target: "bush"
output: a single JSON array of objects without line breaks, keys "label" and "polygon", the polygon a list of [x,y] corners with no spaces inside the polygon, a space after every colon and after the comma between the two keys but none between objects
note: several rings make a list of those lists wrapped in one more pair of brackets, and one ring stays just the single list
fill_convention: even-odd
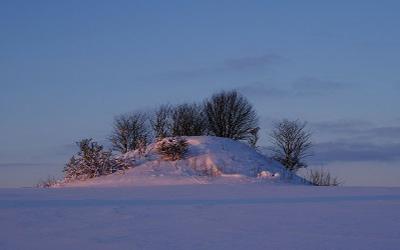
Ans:
[{"label": "bush", "polygon": [[236,91],[232,91],[226,92],[224,91],[213,95],[210,99],[205,101],[204,107],[204,111],[207,118],[207,122],[208,130],[211,135],[230,138],[236,140],[243,140],[247,141],[254,146],[257,140],[258,126],[258,117],[253,107],[248,101],[248,100]]},{"label": "bush", "polygon": [[111,152],[104,150],[102,146],[95,142],[91,139],[84,139],[77,143],[80,150],[77,154],[72,157],[64,169],[65,176],[65,180],[82,180],[112,173],[122,168],[112,157]]},{"label": "bush", "polygon": [[173,161],[179,160],[183,158],[187,152],[188,150],[188,143],[186,139],[179,137],[173,137],[169,138],[164,138],[164,139],[157,142],[156,147],[157,152],[161,155],[164,160]]},{"label": "bush", "polygon": [[114,120],[113,131],[110,140],[114,150],[124,153],[133,150],[139,149],[139,148],[147,145],[149,138],[150,131],[148,130],[147,117],[145,114],[140,112],[128,114],[118,116]]},{"label": "bush", "polygon": [[316,170],[310,170],[307,175],[306,178],[312,185],[319,186],[337,186],[341,183],[337,177],[332,177],[329,171],[325,170],[321,168],[322,169]]}]

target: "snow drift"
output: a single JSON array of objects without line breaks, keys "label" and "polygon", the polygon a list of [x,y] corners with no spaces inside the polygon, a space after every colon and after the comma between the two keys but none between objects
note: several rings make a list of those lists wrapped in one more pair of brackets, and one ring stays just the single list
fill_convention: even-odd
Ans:
[{"label": "snow drift", "polygon": [[187,153],[183,159],[175,161],[167,161],[163,160],[156,150],[156,143],[150,144],[144,152],[137,151],[131,151],[119,157],[128,163],[133,167],[125,171],[95,178],[84,181],[77,181],[64,184],[61,186],[129,186],[166,185],[196,184],[223,183],[278,182],[302,183],[303,179],[295,175],[291,176],[280,164],[273,160],[266,157],[244,143],[225,138],[209,136],[197,136],[193,137],[186,137],[189,146]]}]

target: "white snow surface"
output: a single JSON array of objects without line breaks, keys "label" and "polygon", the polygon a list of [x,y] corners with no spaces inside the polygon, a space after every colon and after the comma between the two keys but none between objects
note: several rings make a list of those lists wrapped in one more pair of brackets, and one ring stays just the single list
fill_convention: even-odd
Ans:
[{"label": "white snow surface", "polygon": [[[155,149],[155,144],[149,145],[145,153],[141,155],[138,151],[131,151],[120,157],[132,163],[134,167],[126,171],[83,181],[76,181],[69,183],[63,184],[60,186],[79,187],[77,186],[106,187],[133,186],[168,185],[186,185],[190,184],[231,183],[276,182],[274,183],[287,182],[298,184],[302,183],[302,179],[295,175],[287,179],[288,174],[279,163],[266,157],[244,143],[225,138],[209,136],[196,136],[192,137],[185,137],[189,145],[188,152],[183,160],[173,161],[163,161]],[[217,169],[223,174],[217,177],[210,177],[203,173]]]},{"label": "white snow surface", "polygon": [[34,188],[0,189],[0,250],[50,249],[65,250],[74,249],[97,250],[120,249],[143,249],[152,250],[171,249],[175,250],[220,249],[234,250],[239,249],[296,249],[300,250],[319,249],[400,249],[400,188],[375,188],[319,187],[300,185],[279,184],[266,182],[254,184],[229,184],[149,186],[143,187],[136,186],[112,188],[70,188],[40,189]]}]

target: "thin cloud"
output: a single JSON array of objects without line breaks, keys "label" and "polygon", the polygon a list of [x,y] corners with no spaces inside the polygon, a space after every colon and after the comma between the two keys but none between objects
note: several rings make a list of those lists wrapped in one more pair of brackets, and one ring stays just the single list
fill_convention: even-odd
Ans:
[{"label": "thin cloud", "polygon": [[400,143],[390,143],[377,145],[375,144],[369,143],[333,142],[326,142],[324,143],[320,143],[315,145],[314,150],[314,156],[312,159],[312,163],[326,163],[340,161],[348,161],[352,162],[357,161],[375,161],[379,162],[386,161],[395,161],[400,160]]},{"label": "thin cloud", "polygon": [[346,88],[349,85],[339,82],[319,79],[314,77],[304,77],[295,81],[286,88],[270,86],[269,84],[263,84],[259,82],[253,83],[239,87],[238,90],[242,91],[243,93],[258,97],[263,96],[280,98],[284,97],[291,98],[300,98],[304,96],[308,97],[313,96],[329,95]]},{"label": "thin cloud", "polygon": [[290,95],[290,93],[286,90],[280,88],[265,86],[264,85],[260,83],[255,83],[257,84],[253,84],[239,87],[237,90],[244,94],[252,96],[263,97],[286,97]]},{"label": "thin cloud", "polygon": [[265,54],[265,55],[249,57],[236,58],[228,59],[225,61],[224,66],[227,70],[245,70],[249,69],[260,68],[272,65],[284,59],[280,56],[275,54]]},{"label": "thin cloud", "polygon": [[318,132],[332,133],[339,134],[337,133],[348,134],[352,134],[357,133],[361,131],[361,129],[369,129],[372,125],[372,123],[366,121],[356,120],[337,120],[335,121],[328,121],[314,122],[310,123],[310,126],[315,130],[320,131]]},{"label": "thin cloud", "polygon": [[315,146],[315,154],[313,158],[314,162],[326,163],[336,161],[393,161],[400,160],[400,143],[396,138],[400,138],[400,126],[376,126],[370,122],[358,120],[340,120],[338,121],[330,121],[310,123],[312,129],[318,132],[332,135],[336,138],[335,141],[330,141],[318,143]]},{"label": "thin cloud", "polygon": [[400,126],[388,126],[384,127],[381,127],[373,128],[367,131],[368,134],[379,137],[385,137],[396,138],[400,138]]},{"label": "thin cloud", "polygon": [[323,80],[318,78],[312,77],[304,77],[295,81],[292,85],[292,89],[295,93],[297,95],[322,95],[331,94],[347,87],[347,85],[341,82],[334,81],[328,80]]},{"label": "thin cloud", "polygon": [[264,70],[284,60],[282,56],[275,54],[262,54],[264,55],[253,56],[249,56],[234,58],[228,58],[222,62],[218,63],[213,66],[201,67],[193,69],[175,70],[167,72],[167,77],[178,78],[201,77],[213,76],[218,74],[240,72],[251,70],[257,70],[262,69]]},{"label": "thin cloud", "polygon": [[362,138],[375,140],[385,138],[400,138],[400,126],[375,126],[371,122],[355,120],[341,120],[337,121],[327,121],[310,123],[312,128],[320,132],[326,133],[330,133],[346,135],[350,135],[354,138]]}]

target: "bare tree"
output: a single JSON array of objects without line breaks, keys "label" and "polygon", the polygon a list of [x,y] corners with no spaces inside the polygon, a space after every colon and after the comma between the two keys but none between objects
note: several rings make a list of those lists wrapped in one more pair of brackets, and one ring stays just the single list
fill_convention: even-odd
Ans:
[{"label": "bare tree", "polygon": [[172,109],[172,123],[171,130],[172,136],[199,136],[205,134],[206,126],[206,121],[203,112],[202,107],[196,103],[190,104],[185,103],[177,106]]},{"label": "bare tree", "polygon": [[110,137],[111,142],[114,150],[116,150],[122,153],[125,153],[131,150],[135,150],[144,145],[147,145],[149,138],[149,133],[147,121],[147,116],[143,113],[138,112],[134,113],[122,115],[115,118],[114,121],[113,131]]},{"label": "bare tree", "polygon": [[249,103],[247,99],[236,91],[230,91],[226,92],[224,91],[213,95],[210,99],[205,101],[204,109],[207,119],[209,133],[212,135],[231,138],[235,140],[245,140],[251,143],[254,141],[258,126],[258,118],[253,106]]},{"label": "bare tree", "polygon": [[163,138],[171,136],[171,122],[172,124],[171,118],[171,114],[172,110],[171,106],[167,105],[161,105],[155,112],[153,117],[150,120],[151,125],[156,139],[159,140],[163,139]]},{"label": "bare tree", "polygon": [[306,130],[306,123],[301,122],[297,120],[292,121],[285,119],[280,122],[274,124],[274,127],[270,136],[271,141],[272,145],[270,148],[273,153],[273,158],[278,161],[290,171],[296,171],[300,168],[307,167],[307,165],[304,161],[307,157],[311,156],[310,150],[312,147],[311,137],[311,133]]}]

